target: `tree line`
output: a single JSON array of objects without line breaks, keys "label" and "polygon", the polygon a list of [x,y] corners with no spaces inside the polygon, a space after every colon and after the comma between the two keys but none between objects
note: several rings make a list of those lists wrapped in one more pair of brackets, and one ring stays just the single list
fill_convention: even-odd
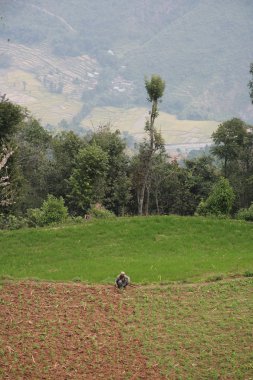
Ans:
[{"label": "tree line", "polygon": [[[29,216],[34,218],[36,225],[36,216],[44,214],[48,206],[46,202],[51,202],[51,207],[56,209],[57,199],[66,210],[68,214],[75,217],[87,215],[94,206],[117,216],[132,215],[166,214],[193,215],[197,213],[203,215],[235,215],[241,210],[248,210],[253,199],[253,127],[240,119],[236,118],[221,123],[212,135],[213,143],[209,154],[193,159],[185,159],[183,164],[171,159],[166,153],[163,138],[154,125],[159,113],[159,102],[162,98],[165,88],[165,82],[156,74],[149,79],[145,78],[145,86],[151,107],[145,126],[146,136],[136,149],[135,154],[127,154],[126,143],[119,131],[112,131],[109,125],[98,126],[94,132],[82,137],[71,131],[60,132],[54,135],[43,128],[39,122],[24,108],[2,96],[0,102],[0,212],[2,219],[10,216],[23,218]],[[250,81],[251,90],[253,86]]]}]

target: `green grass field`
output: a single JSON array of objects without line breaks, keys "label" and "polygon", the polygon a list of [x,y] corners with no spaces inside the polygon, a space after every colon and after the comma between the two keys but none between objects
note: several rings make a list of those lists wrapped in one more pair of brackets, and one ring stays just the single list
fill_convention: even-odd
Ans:
[{"label": "green grass field", "polygon": [[[94,220],[78,225],[0,232],[0,307],[0,377],[17,379],[56,378],[92,379],[96,377],[115,380],[121,378],[123,373],[125,379],[187,380],[206,379],[214,380],[221,379],[241,380],[252,379],[252,329],[253,323],[252,314],[252,277],[227,278],[253,272],[252,237],[253,224],[239,221],[172,216],[122,218],[101,221]],[[124,270],[131,276],[134,283],[147,285],[128,287],[125,292],[116,290],[112,283],[119,270]],[[33,281],[16,281],[19,277],[61,281],[59,282]],[[94,284],[76,283],[65,283],[77,279]],[[221,279],[224,275],[224,281],[206,282]],[[8,276],[12,277],[15,281],[9,281]]]},{"label": "green grass field", "polygon": [[164,216],[162,217],[146,217],[123,218],[101,221],[95,220],[79,225],[0,232],[0,276],[4,277],[9,276],[16,278],[33,278],[62,281],[80,280],[91,283],[111,283],[119,271],[123,270],[129,274],[134,283],[164,283],[172,281],[188,281],[193,282],[232,276],[245,273],[246,271],[253,272],[253,224],[239,221],[227,220],[217,220],[194,217]]}]

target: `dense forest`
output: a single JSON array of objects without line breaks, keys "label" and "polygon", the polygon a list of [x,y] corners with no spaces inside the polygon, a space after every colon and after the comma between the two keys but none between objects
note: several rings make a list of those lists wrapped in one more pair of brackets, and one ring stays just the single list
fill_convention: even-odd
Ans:
[{"label": "dense forest", "polygon": [[[165,83],[160,76],[153,75],[150,80],[146,78],[145,86],[150,104],[149,116],[144,127],[146,136],[132,154],[127,154],[126,143],[119,131],[111,131],[108,125],[97,126],[93,132],[81,137],[73,132],[63,132],[53,135],[43,128],[38,121],[31,116],[28,110],[10,101],[3,94],[0,104],[0,138],[1,142],[0,177],[0,190],[1,222],[2,228],[23,225],[37,226],[59,221],[66,218],[80,220],[91,215],[103,217],[133,215],[165,214],[194,215],[237,216],[250,219],[252,213],[253,189],[253,127],[240,119],[234,118],[220,124],[217,130],[212,134],[213,143],[209,154],[193,159],[187,159],[182,163],[172,160],[165,151],[162,137],[155,127],[155,122],[159,115],[158,105],[164,93]],[[252,94],[253,82],[248,83]]]}]

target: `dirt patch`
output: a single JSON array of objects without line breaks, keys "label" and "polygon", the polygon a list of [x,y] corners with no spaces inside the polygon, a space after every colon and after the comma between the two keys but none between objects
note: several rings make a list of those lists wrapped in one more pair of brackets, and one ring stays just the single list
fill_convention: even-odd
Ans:
[{"label": "dirt patch", "polygon": [[144,356],[141,343],[135,334],[127,335],[122,332],[129,319],[134,312],[130,301],[131,295],[135,290],[130,288],[124,292],[120,292],[109,286],[88,286],[80,284],[64,284],[36,282],[10,282],[4,284],[0,294],[0,378],[8,380],[29,379],[87,379],[129,379],[164,379],[157,367],[149,364],[148,359]]}]

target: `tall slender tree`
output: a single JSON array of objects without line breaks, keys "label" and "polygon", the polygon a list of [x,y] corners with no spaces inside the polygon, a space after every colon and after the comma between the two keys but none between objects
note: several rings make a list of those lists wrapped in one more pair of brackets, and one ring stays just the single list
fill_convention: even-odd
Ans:
[{"label": "tall slender tree", "polygon": [[151,103],[151,109],[149,112],[149,117],[146,122],[145,127],[145,132],[147,133],[147,137],[144,141],[140,146],[139,156],[140,160],[141,168],[140,175],[139,188],[137,192],[138,208],[138,214],[141,215],[143,214],[143,209],[145,194],[145,190],[147,197],[146,208],[146,212],[148,212],[149,194],[148,187],[150,172],[151,172],[152,162],[155,152],[156,152],[163,147],[163,140],[160,134],[155,127],[155,121],[159,114],[158,103],[161,99],[163,95],[165,87],[165,83],[160,76],[156,75],[152,75],[150,80],[145,79],[145,86],[148,96],[147,100]]}]

